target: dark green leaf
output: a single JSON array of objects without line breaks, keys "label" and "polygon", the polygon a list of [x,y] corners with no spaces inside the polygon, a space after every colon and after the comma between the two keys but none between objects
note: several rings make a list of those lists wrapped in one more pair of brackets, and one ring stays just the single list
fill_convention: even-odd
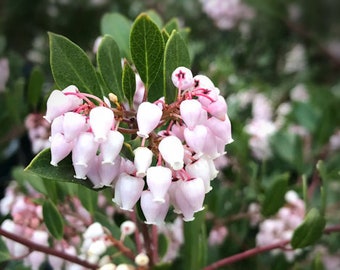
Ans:
[{"label": "dark green leaf", "polygon": [[326,223],[324,218],[316,208],[312,208],[308,213],[304,221],[294,232],[291,242],[291,244],[294,249],[301,248],[314,244],[321,237]]},{"label": "dark green leaf", "polygon": [[159,256],[162,257],[165,255],[168,249],[169,245],[169,239],[163,234],[159,234],[158,242],[158,246]]},{"label": "dark green leaf", "polygon": [[118,45],[118,46],[120,50],[121,57],[130,58],[129,49],[129,38],[132,22],[122,15],[118,13],[108,13],[103,16],[101,22],[101,31],[102,35],[103,35],[107,34],[112,36]]},{"label": "dark green leaf", "polygon": [[35,109],[37,109],[37,107],[39,100],[42,96],[42,93],[43,89],[42,89],[44,81],[44,77],[42,71],[39,67],[35,67],[31,72],[28,84],[28,101],[31,106]]},{"label": "dark green leaf", "polygon": [[20,182],[20,183],[24,185],[26,183],[30,184],[34,189],[42,194],[46,195],[48,194],[46,190],[44,181],[39,176],[28,171],[26,171],[22,168],[15,168],[12,173],[13,176],[15,180]]},{"label": "dark green leaf", "polygon": [[268,189],[265,193],[265,197],[262,203],[262,214],[265,216],[269,216],[274,214],[281,208],[285,201],[284,197],[287,190],[289,175],[287,174],[282,174],[284,175],[279,175],[275,176],[272,183]]},{"label": "dark green leaf", "polygon": [[24,79],[20,78],[15,83],[13,88],[9,91],[5,92],[6,98],[6,111],[10,117],[11,121],[11,124],[22,124],[22,119],[25,113],[24,108],[25,110],[25,104],[23,99],[24,95],[24,89],[25,83]]},{"label": "dark green leaf", "polygon": [[124,94],[127,99],[130,106],[131,108],[133,103],[133,99],[136,89],[136,83],[135,74],[129,63],[126,61],[124,61],[124,65],[122,79],[122,86]]},{"label": "dark green leaf", "polygon": [[166,30],[164,29],[162,29],[161,34],[162,32],[163,39],[165,43],[165,45],[168,40],[170,36]]},{"label": "dark green leaf", "polygon": [[36,174],[44,179],[51,180],[81,184],[89,188],[90,188],[94,185],[87,179],[85,180],[81,180],[74,178],[74,170],[72,165],[72,161],[70,156],[66,158],[59,163],[57,167],[50,165],[51,155],[50,149],[45,149],[36,156],[26,168],[25,170]]},{"label": "dark green leaf", "polygon": [[97,58],[97,64],[101,75],[106,87],[105,96],[107,96],[110,92],[115,94],[118,98],[119,101],[123,101],[124,99],[121,86],[122,85],[121,80],[122,76],[121,59],[119,50],[118,46],[112,37],[108,35],[105,35],[102,40],[98,49]]},{"label": "dark green leaf", "polygon": [[309,103],[297,102],[293,104],[293,115],[296,120],[300,125],[305,127],[307,129],[312,133],[317,129],[319,125],[320,115],[321,115],[317,108],[312,106],[313,105]]},{"label": "dark green leaf", "polygon": [[177,18],[173,18],[169,21],[168,21],[164,27],[164,28],[169,35],[171,34],[173,30],[179,31],[179,22]]},{"label": "dark green leaf", "polygon": [[11,259],[11,255],[10,255],[6,245],[2,238],[0,236],[0,262],[4,262],[9,260]]},{"label": "dark green leaf", "polygon": [[166,44],[165,49],[164,71],[165,77],[165,84],[166,84],[164,96],[167,103],[172,103],[177,96],[177,90],[174,86],[171,79],[172,72],[178,67],[181,66],[190,67],[190,58],[188,49],[183,39],[179,33],[174,30],[171,34]]},{"label": "dark green leaf", "polygon": [[198,212],[195,216],[195,220],[190,222],[184,222],[184,244],[183,249],[184,269],[191,270],[203,269],[206,263],[207,247],[206,243],[207,243],[206,235],[205,216],[205,210]]},{"label": "dark green leaf", "polygon": [[163,26],[163,21],[159,14],[154,10],[149,10],[144,13],[147,14],[151,19],[158,27],[160,30]]},{"label": "dark green leaf", "polygon": [[59,240],[62,239],[64,226],[62,217],[54,204],[49,200],[48,200],[44,202],[43,207],[43,216],[45,224],[47,228],[53,237]]},{"label": "dark green leaf", "polygon": [[102,91],[94,68],[85,52],[77,45],[65,37],[53,33],[49,33],[50,45],[50,61],[52,73],[57,86],[61,89],[63,89],[70,85],[76,85],[80,91],[93,94],[99,97],[102,97],[104,93]]},{"label": "dark green leaf", "polygon": [[86,209],[93,215],[97,208],[98,202],[98,192],[89,189],[81,185],[78,185],[78,197],[80,200],[85,209]]},{"label": "dark green leaf", "polygon": [[[130,37],[130,47],[132,59],[141,78],[145,85],[148,95],[148,100],[152,102],[163,95],[163,91],[162,83],[163,77],[158,74],[163,72],[162,68],[164,49],[164,43],[162,35],[156,24],[151,20],[149,16],[144,13],[140,14],[132,26]],[[155,84],[157,87],[151,89],[151,84]],[[159,88],[160,83],[162,88]]]}]

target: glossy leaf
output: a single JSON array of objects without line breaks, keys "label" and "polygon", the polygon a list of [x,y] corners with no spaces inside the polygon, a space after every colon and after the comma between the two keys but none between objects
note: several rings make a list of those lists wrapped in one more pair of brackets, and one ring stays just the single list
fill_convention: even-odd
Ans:
[{"label": "glossy leaf", "polygon": [[134,94],[135,94],[136,87],[136,83],[135,74],[132,68],[128,62],[126,60],[124,63],[122,79],[122,84],[123,92],[128,101],[129,104],[131,108],[132,107]]},{"label": "glossy leaf", "polygon": [[207,249],[207,245],[205,219],[205,210],[195,213],[195,220],[188,222],[184,222],[184,244],[183,249],[184,269],[191,270],[203,269],[206,263]]},{"label": "glossy leaf", "polygon": [[[146,13],[142,13],[135,21],[132,27],[130,37],[130,47],[132,59],[141,78],[145,85],[148,93],[148,100],[152,102],[163,95],[162,78],[163,77],[158,74],[163,72],[162,68],[164,49],[164,43],[162,35],[158,27]],[[158,87],[151,88],[153,83]]]},{"label": "glossy leaf", "polygon": [[97,58],[97,63],[100,73],[105,85],[105,96],[107,96],[110,92],[115,94],[118,97],[119,101],[123,101],[124,98],[121,85],[122,85],[121,80],[122,76],[121,59],[120,55],[119,48],[114,39],[110,35],[105,35],[102,40],[98,49]]},{"label": "glossy leaf", "polygon": [[45,224],[47,228],[53,237],[59,240],[63,238],[63,232],[64,226],[62,217],[54,204],[49,200],[48,200],[44,202],[43,207],[43,216]]},{"label": "glossy leaf", "polygon": [[50,45],[50,61],[52,73],[57,86],[61,89],[63,89],[70,85],[76,85],[80,91],[93,94],[100,97],[104,94],[101,89],[99,84],[95,70],[88,57],[84,51],[77,45],[65,37],[53,33],[49,33]]},{"label": "glossy leaf", "polygon": [[265,216],[270,216],[274,214],[281,208],[285,201],[284,197],[287,190],[289,175],[287,174],[282,174],[284,175],[279,175],[275,177],[275,178],[271,180],[273,181],[271,185],[265,193],[265,197],[262,203],[261,210],[262,208],[262,214]]},{"label": "glossy leaf", "polygon": [[31,106],[35,109],[37,109],[38,104],[40,97],[41,99],[43,89],[42,89],[44,81],[44,77],[42,71],[39,67],[35,67],[31,72],[28,84],[28,94],[27,92],[28,97],[28,101]]},{"label": "glossy leaf", "polygon": [[179,33],[174,30],[171,34],[166,44],[165,49],[164,63],[165,85],[166,85],[165,90],[164,96],[167,103],[172,103],[177,96],[177,90],[174,86],[171,79],[172,72],[178,67],[181,66],[190,67],[190,58],[188,49],[183,39]]},{"label": "glossy leaf", "polygon": [[316,208],[312,208],[308,213],[305,218],[304,222],[295,230],[291,241],[291,244],[294,249],[307,247],[308,246],[313,244],[320,239],[320,236],[321,238],[326,223],[324,218]]}]

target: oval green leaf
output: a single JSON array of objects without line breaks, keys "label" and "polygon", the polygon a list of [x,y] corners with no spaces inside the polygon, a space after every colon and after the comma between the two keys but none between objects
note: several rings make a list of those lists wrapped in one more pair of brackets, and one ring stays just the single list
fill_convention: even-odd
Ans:
[{"label": "oval green leaf", "polygon": [[108,35],[105,35],[102,40],[98,49],[97,58],[97,63],[100,73],[105,85],[105,90],[104,91],[106,97],[110,93],[114,93],[118,97],[119,101],[123,101],[124,97],[122,92],[121,81],[122,76],[121,59],[118,45],[112,37]]},{"label": "oval green leaf", "polygon": [[132,108],[134,94],[135,94],[136,87],[136,83],[135,74],[132,68],[128,62],[126,61],[124,61],[124,65],[122,79],[122,86],[124,94],[127,99],[130,106]]},{"label": "oval green leaf", "polygon": [[53,237],[59,240],[63,239],[63,234],[64,226],[62,217],[54,204],[49,200],[48,200],[44,202],[43,207],[43,216],[45,224],[47,228]]},{"label": "oval green leaf", "polygon": [[320,239],[320,236],[321,238],[326,223],[324,218],[316,208],[312,208],[308,213],[304,221],[294,232],[291,242],[292,247],[295,249],[299,248],[303,248],[313,244]]},{"label": "oval green leaf", "polygon": [[28,101],[30,105],[34,109],[36,110],[38,105],[39,100],[42,95],[42,89],[44,81],[44,78],[42,70],[38,67],[35,67],[31,72],[28,84]]},{"label": "oval green leaf", "polygon": [[50,63],[53,76],[58,88],[63,89],[70,85],[76,85],[81,92],[93,94],[99,97],[103,97],[103,94],[94,68],[85,52],[77,45],[65,37],[53,33],[49,33],[50,49]]}]

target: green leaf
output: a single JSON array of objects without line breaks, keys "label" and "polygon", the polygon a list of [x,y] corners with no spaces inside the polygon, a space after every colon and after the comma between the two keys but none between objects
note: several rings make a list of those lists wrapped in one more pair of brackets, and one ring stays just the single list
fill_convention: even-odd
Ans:
[{"label": "green leaf", "polygon": [[104,92],[106,97],[110,92],[115,94],[118,98],[119,101],[123,101],[124,98],[121,86],[122,85],[121,80],[122,76],[121,59],[118,45],[116,43],[112,37],[108,35],[105,35],[102,40],[98,49],[97,58],[97,64],[101,75],[106,87],[104,87],[108,90]]},{"label": "green leaf", "polygon": [[158,246],[159,256],[162,257],[165,255],[168,249],[169,245],[169,239],[163,234],[159,234],[158,242]]},{"label": "green leaf", "polygon": [[207,245],[205,219],[205,210],[198,212],[195,216],[195,220],[188,222],[184,222],[184,244],[183,249],[184,269],[191,270],[203,269],[206,263],[207,255]]},{"label": "green leaf", "polygon": [[154,10],[150,9],[152,10],[148,10],[144,13],[146,14],[150,17],[153,22],[157,25],[159,29],[161,29],[163,25],[163,21],[159,14]]},{"label": "green leaf", "polygon": [[136,83],[135,74],[132,68],[128,62],[126,61],[124,61],[124,65],[122,79],[122,86],[124,94],[127,99],[130,106],[132,109],[133,99],[136,89]]},{"label": "green leaf", "polygon": [[88,179],[82,180],[74,178],[74,169],[73,169],[71,157],[69,156],[60,162],[57,167],[50,165],[51,155],[50,149],[45,149],[37,155],[25,169],[30,172],[34,173],[44,179],[65,182],[69,182],[74,183],[81,184],[89,188],[90,188],[94,185]]},{"label": "green leaf", "polygon": [[85,52],[77,45],[65,37],[53,33],[49,33],[50,47],[50,61],[52,73],[57,86],[61,89],[63,89],[70,85],[76,85],[81,92],[93,94],[99,97],[102,97],[104,93],[102,91],[94,68]]},{"label": "green leaf", "polygon": [[[132,59],[141,78],[145,85],[147,91],[148,99],[151,102],[157,99],[163,95],[163,91],[162,83],[163,77],[158,74],[163,72],[162,68],[164,49],[164,43],[162,35],[158,27],[147,14],[143,13],[137,17],[132,27],[130,35],[130,47]],[[157,87],[151,89],[151,84],[155,84]],[[162,88],[159,88],[160,85]]]},{"label": "green leaf", "polygon": [[291,242],[291,244],[294,249],[307,247],[308,246],[314,244],[322,235],[326,222],[324,218],[316,208],[312,208],[308,213],[304,221],[294,232]]},{"label": "green leaf", "polygon": [[166,103],[172,103],[176,99],[177,95],[177,90],[173,84],[171,78],[172,73],[177,67],[181,66],[190,67],[190,58],[188,49],[182,37],[177,31],[173,30],[166,44],[165,49],[164,64],[165,84],[166,84],[164,96],[165,96]]},{"label": "green leaf", "polygon": [[63,233],[64,227],[63,220],[61,215],[52,201],[48,200],[44,202],[43,207],[43,216],[45,224],[47,228],[53,237],[59,240],[63,239]]},{"label": "green leaf", "polygon": [[164,27],[164,28],[169,35],[171,34],[173,30],[179,31],[180,30],[179,25],[179,23],[178,18],[173,18],[169,21],[168,21]]},{"label": "green leaf", "polygon": [[24,185],[26,182],[30,184],[34,189],[42,194],[47,195],[48,195],[47,191],[45,187],[45,184],[42,178],[39,177],[39,176],[28,171],[26,171],[22,168],[15,168],[12,172],[12,174],[15,180],[20,182],[20,183]]},{"label": "green leaf", "polygon": [[81,185],[78,185],[78,197],[80,200],[85,209],[86,209],[93,215],[95,212],[97,208],[98,202],[98,192],[88,189]]},{"label": "green leaf", "polygon": [[22,125],[22,120],[23,116],[25,113],[24,109],[26,109],[25,104],[23,99],[24,97],[24,91],[25,83],[24,79],[21,78],[16,81],[15,82],[14,87],[10,90],[12,91],[7,91],[5,92],[6,104],[6,111],[8,115],[9,115],[11,120],[11,124],[17,124]]},{"label": "green leaf", "polygon": [[285,201],[284,197],[287,190],[288,182],[289,178],[289,174],[281,174],[283,175],[279,175],[275,176],[271,185],[265,193],[265,197],[262,203],[261,209],[263,209],[261,211],[264,216],[269,216],[274,214],[281,208]]},{"label": "green leaf", "polygon": [[0,262],[2,262],[9,261],[11,258],[11,256],[9,252],[5,243],[1,237],[0,238]]},{"label": "green leaf", "polygon": [[293,115],[296,120],[300,125],[305,127],[307,129],[312,133],[319,127],[319,122],[321,114],[319,110],[311,104],[309,103],[299,102],[297,102],[293,104]]},{"label": "green leaf", "polygon": [[130,58],[129,45],[129,38],[132,22],[122,15],[118,13],[108,13],[103,16],[101,22],[101,31],[102,35],[103,35],[107,34],[112,36],[120,49],[120,53],[121,57]]},{"label": "green leaf", "polygon": [[44,79],[43,73],[41,69],[39,67],[35,67],[31,72],[28,84],[28,101],[31,106],[35,109],[37,109],[38,104],[39,100],[42,95]]}]

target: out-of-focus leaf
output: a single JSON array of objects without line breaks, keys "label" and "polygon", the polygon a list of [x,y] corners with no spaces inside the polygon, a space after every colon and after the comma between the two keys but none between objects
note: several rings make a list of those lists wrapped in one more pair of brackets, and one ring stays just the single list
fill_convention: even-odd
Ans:
[{"label": "out-of-focus leaf", "polygon": [[42,178],[41,178],[37,175],[18,167],[13,170],[12,173],[14,179],[24,185],[26,183],[30,184],[34,189],[42,194],[46,195],[48,194],[45,187],[45,184]]},{"label": "out-of-focus leaf", "polygon": [[162,258],[166,253],[168,249],[169,245],[169,241],[167,237],[163,234],[159,234],[158,242],[158,246],[159,256]]},{"label": "out-of-focus leaf", "polygon": [[13,88],[9,91],[5,93],[6,97],[6,112],[9,117],[10,117],[11,123],[12,124],[22,124],[22,119],[25,114],[25,108],[26,110],[25,104],[23,99],[24,97],[24,88],[25,84],[24,79],[20,78],[15,83]]},{"label": "out-of-focus leaf", "polygon": [[291,244],[294,249],[307,247],[308,246],[313,244],[320,239],[320,236],[321,238],[326,223],[324,218],[316,208],[312,208],[308,213],[305,218],[304,222],[295,230],[291,241]]},{"label": "out-of-focus leaf", "polygon": [[86,209],[93,215],[97,209],[98,203],[98,192],[89,189],[81,185],[78,185],[78,197],[80,200],[85,209]]},{"label": "out-of-focus leaf", "polygon": [[123,92],[128,101],[129,104],[132,109],[133,99],[136,89],[136,80],[135,76],[136,76],[132,68],[128,62],[126,61],[125,60],[124,65],[122,79],[122,84]]},{"label": "out-of-focus leaf", "polygon": [[293,115],[296,120],[300,125],[304,127],[312,133],[314,133],[317,128],[318,128],[319,124],[320,117],[320,113],[311,103],[301,102],[297,102],[293,104]]},{"label": "out-of-focus leaf", "polygon": [[44,81],[44,76],[42,71],[39,67],[35,67],[31,72],[28,84],[28,101],[31,106],[35,109],[37,109],[37,107],[39,100],[42,96],[42,89]]},{"label": "out-of-focus leaf", "polygon": [[107,13],[102,17],[101,24],[101,31],[102,35],[103,35],[107,34],[112,36],[116,42],[120,50],[120,53],[121,57],[130,58],[129,47],[129,38],[132,22],[122,15],[118,13]]},{"label": "out-of-focus leaf", "polygon": [[173,30],[179,31],[179,23],[178,18],[173,18],[169,21],[168,21],[164,27],[164,28],[169,35],[171,34]]},{"label": "out-of-focus leaf", "polygon": [[11,259],[11,255],[10,255],[6,245],[0,236],[0,262],[4,262],[9,260]]},{"label": "out-of-focus leaf", "polygon": [[61,215],[54,204],[50,200],[46,200],[43,205],[43,216],[45,224],[47,228],[53,237],[59,240],[62,239],[63,235],[63,231],[64,227],[63,220]]},{"label": "out-of-focus leaf", "polygon": [[158,27],[160,30],[163,26],[163,21],[159,14],[154,10],[148,10],[145,12]]},{"label": "out-of-focus leaf", "polygon": [[285,201],[284,197],[287,190],[289,175],[287,174],[281,174],[283,175],[279,175],[275,176],[272,180],[272,183],[268,189],[265,193],[265,197],[262,203],[261,207],[261,211],[264,216],[269,216],[275,214],[278,210],[283,205]]},{"label": "out-of-focus leaf", "polygon": [[96,95],[96,96],[101,97],[105,94],[102,91],[94,68],[85,52],[77,45],[65,37],[53,33],[49,33],[50,47],[50,61],[52,73],[57,86],[61,89],[63,89],[70,85],[76,85],[80,91]]}]

